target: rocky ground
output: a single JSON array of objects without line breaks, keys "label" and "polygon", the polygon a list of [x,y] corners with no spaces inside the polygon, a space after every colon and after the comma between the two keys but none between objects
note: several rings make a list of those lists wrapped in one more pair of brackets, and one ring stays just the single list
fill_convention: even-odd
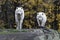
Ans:
[{"label": "rocky ground", "polygon": [[38,29],[23,29],[19,31],[13,30],[15,31],[9,30],[4,30],[4,32],[2,34],[0,31],[0,40],[60,40],[60,37],[58,32],[54,30],[50,29],[51,32],[47,31],[48,30]]}]

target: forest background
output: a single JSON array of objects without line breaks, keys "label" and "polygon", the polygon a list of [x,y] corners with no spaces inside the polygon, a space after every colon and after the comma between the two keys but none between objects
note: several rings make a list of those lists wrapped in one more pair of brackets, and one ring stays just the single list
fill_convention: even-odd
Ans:
[{"label": "forest background", "polygon": [[28,29],[33,28],[38,28],[37,21],[36,20],[36,16],[37,12],[41,12],[42,11],[46,13],[47,17],[46,27],[50,29],[54,29],[60,31],[60,17],[59,19],[60,15],[60,0],[0,0],[0,29],[15,29],[16,28],[15,17],[15,11],[16,7],[21,6],[24,8],[25,16],[23,24],[23,28],[30,28]]}]

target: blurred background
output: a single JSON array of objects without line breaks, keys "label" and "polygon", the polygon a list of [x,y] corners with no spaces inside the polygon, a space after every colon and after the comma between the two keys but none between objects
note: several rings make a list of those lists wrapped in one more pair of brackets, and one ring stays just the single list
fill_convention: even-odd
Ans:
[{"label": "blurred background", "polygon": [[23,28],[29,28],[27,29],[34,28],[38,28],[37,21],[36,20],[36,16],[37,12],[41,12],[41,11],[46,13],[48,20],[47,18],[46,26],[47,28],[56,30],[60,31],[60,0],[0,0],[0,29],[15,29],[16,28],[15,17],[15,11],[16,7],[21,6],[23,7],[25,12],[25,16],[23,24]]}]

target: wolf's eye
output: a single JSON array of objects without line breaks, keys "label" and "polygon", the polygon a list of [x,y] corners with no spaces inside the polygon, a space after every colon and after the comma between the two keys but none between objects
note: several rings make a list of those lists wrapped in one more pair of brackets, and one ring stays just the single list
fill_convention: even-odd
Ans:
[{"label": "wolf's eye", "polygon": [[18,9],[18,7],[15,8]]},{"label": "wolf's eye", "polygon": [[23,9],[22,6],[21,9]]},{"label": "wolf's eye", "polygon": [[43,13],[42,14],[43,16]]}]

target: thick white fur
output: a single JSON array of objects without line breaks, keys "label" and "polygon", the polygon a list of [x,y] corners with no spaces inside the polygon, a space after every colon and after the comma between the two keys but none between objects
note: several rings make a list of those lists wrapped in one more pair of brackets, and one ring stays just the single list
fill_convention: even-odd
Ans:
[{"label": "thick white fur", "polygon": [[[24,11],[22,7],[17,7],[15,11],[15,20],[17,25],[16,29],[22,29],[22,25],[24,18]],[[20,16],[20,20],[18,20],[18,13]]]},{"label": "thick white fur", "polygon": [[[44,12],[38,12],[36,17],[37,19],[38,25],[44,27],[45,27],[45,24],[47,20],[47,18]],[[41,25],[40,23],[41,21]]]}]

